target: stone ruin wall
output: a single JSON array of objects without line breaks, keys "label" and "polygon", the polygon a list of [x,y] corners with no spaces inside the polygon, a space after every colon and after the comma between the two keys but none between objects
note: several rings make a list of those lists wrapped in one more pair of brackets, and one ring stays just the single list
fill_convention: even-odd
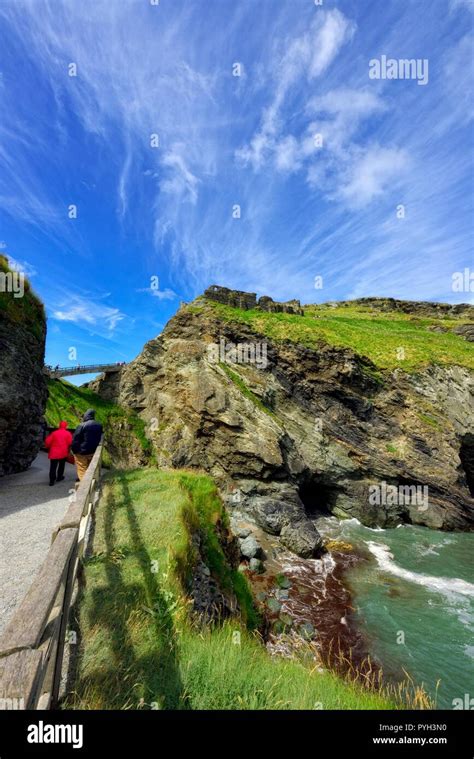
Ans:
[{"label": "stone ruin wall", "polygon": [[256,293],[247,293],[243,291],[234,290],[216,285],[212,285],[204,291],[204,297],[222,304],[247,310],[257,308],[269,312],[278,312],[303,315],[304,313],[299,300],[293,300],[285,302],[277,302],[268,296],[263,296],[257,301]]}]

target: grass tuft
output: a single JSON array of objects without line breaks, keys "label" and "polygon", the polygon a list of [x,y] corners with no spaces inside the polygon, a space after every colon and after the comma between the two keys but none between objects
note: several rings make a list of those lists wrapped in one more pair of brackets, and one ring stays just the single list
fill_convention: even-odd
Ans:
[{"label": "grass tuft", "polygon": [[219,363],[219,365],[226,374],[239,389],[243,395],[247,398],[259,409],[275,419],[275,413],[262,402],[260,398],[253,393],[247,386],[243,379],[225,363]]}]

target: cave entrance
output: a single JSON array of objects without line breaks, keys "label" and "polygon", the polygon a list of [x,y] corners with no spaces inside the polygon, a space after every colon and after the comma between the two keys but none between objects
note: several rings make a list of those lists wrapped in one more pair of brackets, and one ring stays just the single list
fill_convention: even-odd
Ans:
[{"label": "cave entrance", "polygon": [[465,474],[468,488],[472,497],[474,497],[474,434],[467,434],[461,439],[460,456],[461,464]]},{"label": "cave entrance", "polygon": [[336,497],[336,488],[321,482],[314,478],[309,478],[300,484],[298,492],[300,498],[304,506],[306,513],[309,517],[328,516],[332,514],[332,506],[334,505]]}]

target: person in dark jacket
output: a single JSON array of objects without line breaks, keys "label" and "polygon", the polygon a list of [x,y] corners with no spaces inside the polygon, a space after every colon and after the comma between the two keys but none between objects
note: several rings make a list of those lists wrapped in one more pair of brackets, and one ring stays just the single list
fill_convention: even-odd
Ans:
[{"label": "person in dark jacket", "polygon": [[101,440],[103,429],[101,424],[95,420],[95,409],[88,409],[83,417],[83,421],[76,429],[73,438],[71,449],[74,454],[76,464],[78,479],[82,480],[97,448]]},{"label": "person in dark jacket", "polygon": [[67,429],[67,421],[61,421],[58,429],[53,431],[45,440],[45,446],[48,450],[48,456],[50,463],[49,483],[52,487],[56,481],[59,482],[64,480],[64,472],[66,460],[69,454],[69,450],[72,442],[72,435]]}]

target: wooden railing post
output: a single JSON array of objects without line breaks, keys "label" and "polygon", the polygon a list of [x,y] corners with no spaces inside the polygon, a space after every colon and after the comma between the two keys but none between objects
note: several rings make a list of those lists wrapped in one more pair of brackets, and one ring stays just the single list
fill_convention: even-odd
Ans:
[{"label": "wooden railing post", "polygon": [[62,671],[62,665],[64,654],[71,601],[73,593],[77,569],[76,565],[78,552],[78,544],[76,542],[69,564],[66,577],[66,584],[61,613],[57,650],[55,659],[53,680],[51,692],[51,700],[50,707],[53,709],[57,707],[61,683]]}]

